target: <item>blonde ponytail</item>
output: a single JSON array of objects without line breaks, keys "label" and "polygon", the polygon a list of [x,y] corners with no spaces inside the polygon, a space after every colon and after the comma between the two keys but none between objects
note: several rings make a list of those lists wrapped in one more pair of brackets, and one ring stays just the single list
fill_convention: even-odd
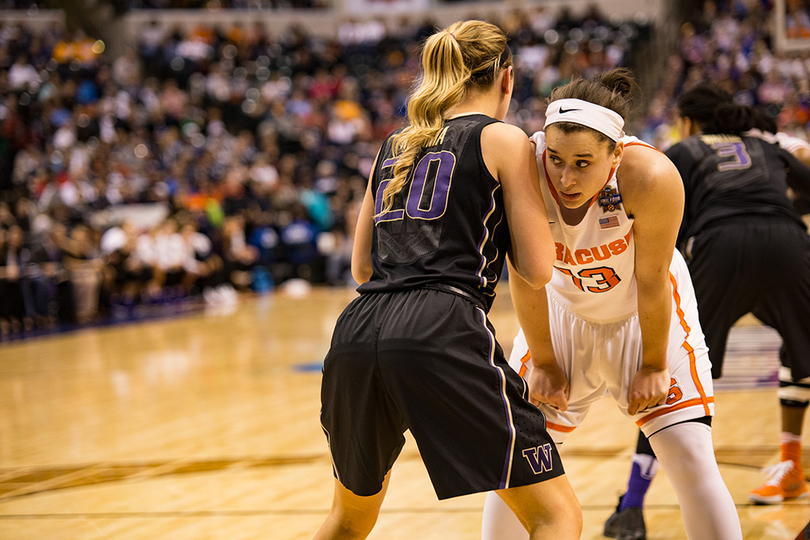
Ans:
[{"label": "blonde ponytail", "polygon": [[503,32],[493,25],[480,21],[465,21],[454,23],[446,29],[431,36],[425,44],[422,55],[423,75],[421,83],[412,95],[408,107],[409,126],[393,138],[393,157],[397,159],[393,172],[393,178],[383,191],[381,215],[391,210],[394,196],[407,184],[409,175],[417,156],[423,148],[436,144],[446,122],[448,110],[466,97],[469,89],[473,87],[487,88],[494,83],[501,69],[511,65],[511,56]]}]

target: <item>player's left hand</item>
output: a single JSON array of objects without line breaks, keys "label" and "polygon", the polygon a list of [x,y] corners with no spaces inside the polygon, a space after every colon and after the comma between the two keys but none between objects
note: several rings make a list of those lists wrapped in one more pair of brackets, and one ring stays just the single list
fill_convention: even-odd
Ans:
[{"label": "player's left hand", "polygon": [[564,372],[556,362],[550,362],[539,365],[534,365],[529,373],[527,380],[529,388],[529,401],[535,405],[545,404],[563,412],[567,411],[570,394],[570,384]]},{"label": "player's left hand", "polygon": [[638,412],[646,409],[665,404],[669,392],[670,384],[670,375],[667,367],[662,370],[647,366],[642,366],[634,376],[630,385],[628,398],[629,402],[628,409],[629,414],[634,415]]}]

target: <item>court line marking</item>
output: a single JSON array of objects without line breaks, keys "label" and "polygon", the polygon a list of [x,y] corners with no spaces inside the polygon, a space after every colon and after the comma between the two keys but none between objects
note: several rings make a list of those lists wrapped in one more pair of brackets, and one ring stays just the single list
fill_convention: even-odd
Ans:
[{"label": "court line marking", "polygon": [[[26,466],[0,470],[0,502],[34,494],[121,481],[136,481],[185,474],[258,469],[259,468],[304,465],[330,460],[327,453],[287,456],[250,456],[238,458],[183,459],[140,462],[103,462],[71,466],[37,467]],[[719,465],[760,469],[780,451],[776,446],[731,447],[725,446],[714,449]],[[578,459],[627,459],[633,450],[629,446],[611,447],[596,449],[562,449],[563,460]],[[399,457],[400,461],[422,460],[419,452],[406,452]]]},{"label": "court line marking", "polygon": [[[328,507],[321,509],[282,509],[183,511],[149,512],[88,512],[33,514],[0,514],[0,521],[4,520],[95,519],[147,519],[229,517],[288,516],[324,515],[329,513]],[[380,514],[443,514],[478,513],[482,511],[481,505],[472,507],[424,508],[382,508]],[[680,510],[677,503],[670,504],[645,504],[645,511],[651,511],[662,510],[667,511]],[[614,504],[581,505],[582,511],[601,511],[616,509]],[[787,501],[780,506],[785,507],[805,508],[807,504],[803,501]],[[752,502],[735,504],[736,508],[764,508],[764,506]]]}]

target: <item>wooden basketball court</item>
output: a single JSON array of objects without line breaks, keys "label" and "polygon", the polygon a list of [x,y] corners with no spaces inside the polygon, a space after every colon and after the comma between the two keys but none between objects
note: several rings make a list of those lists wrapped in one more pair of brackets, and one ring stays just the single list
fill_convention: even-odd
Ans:
[{"label": "wooden basketball court", "polygon": [[[201,313],[173,319],[94,329],[0,344],[0,540],[311,539],[330,507],[333,483],[325,438],[318,423],[320,363],[327,349],[334,321],[355,292],[348,289],[316,289],[302,299],[280,294],[243,298],[234,311]],[[727,375],[718,386],[714,439],[719,466],[737,505],[745,539],[793,540],[810,518],[807,501],[774,506],[749,505],[746,493],[764,480],[758,469],[778,461],[779,416],[775,379],[779,336],[746,320],[731,336]],[[584,512],[584,539],[596,539],[625,485],[637,431],[605,397],[560,451]],[[410,439],[393,471],[391,486],[373,540],[472,540],[480,537],[482,494],[440,502],[435,497],[415,446]],[[680,540],[686,537],[674,494],[663,472],[658,474],[647,497],[648,538]],[[507,353],[517,328],[506,287],[502,287],[491,316]]]}]

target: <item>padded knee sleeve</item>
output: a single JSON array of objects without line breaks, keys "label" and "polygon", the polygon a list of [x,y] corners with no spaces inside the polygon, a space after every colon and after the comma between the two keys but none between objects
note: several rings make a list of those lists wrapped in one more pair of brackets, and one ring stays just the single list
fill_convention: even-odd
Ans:
[{"label": "padded knee sleeve", "polygon": [[788,368],[782,367],[779,372],[780,387],[778,393],[780,401],[783,405],[789,406],[806,407],[810,401],[810,377],[802,379],[798,381],[793,381],[791,373]]},{"label": "padded knee sleeve", "polygon": [[742,540],[741,529],[736,507],[720,474],[715,458],[712,443],[711,428],[703,423],[687,422],[668,427],[650,436],[650,442],[676,493],[681,509],[687,536],[691,540]]}]

